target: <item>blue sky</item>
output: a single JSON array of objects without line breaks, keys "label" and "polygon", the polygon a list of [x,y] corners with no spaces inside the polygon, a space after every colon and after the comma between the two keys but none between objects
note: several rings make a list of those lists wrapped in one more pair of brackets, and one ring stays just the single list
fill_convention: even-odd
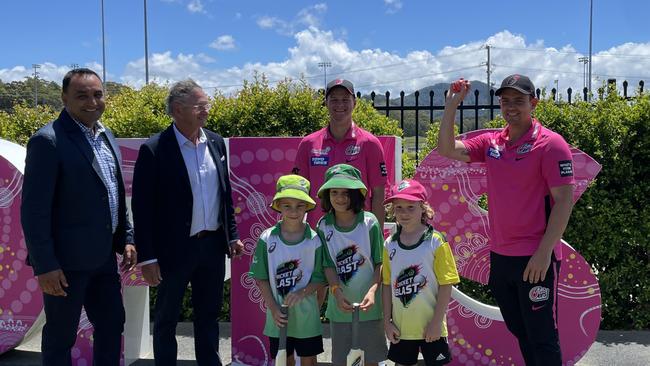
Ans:
[{"label": "blue sky", "polygon": [[[566,86],[582,87],[583,67],[576,59],[588,54],[589,0],[549,0],[542,2],[505,0],[498,2],[472,1],[379,0],[367,1],[296,1],[148,0],[149,62],[151,79],[161,83],[191,77],[212,90],[232,92],[256,71],[263,72],[272,80],[303,77],[315,87],[322,87],[323,77],[318,61],[332,62],[327,74],[352,79],[361,91],[410,90],[460,77],[485,80],[486,43],[492,46],[493,82],[515,72],[529,74],[539,87]],[[3,51],[0,60],[0,79],[5,81],[19,80],[32,73],[31,64],[41,64],[40,77],[59,82],[71,63],[88,66],[102,73],[101,0],[36,1],[22,0],[1,2]],[[646,0],[594,0],[593,61],[594,82],[598,83],[610,77],[637,83],[639,79],[650,80],[650,32],[647,27],[650,2]],[[138,87],[144,83],[143,0],[104,0],[107,79]]]}]

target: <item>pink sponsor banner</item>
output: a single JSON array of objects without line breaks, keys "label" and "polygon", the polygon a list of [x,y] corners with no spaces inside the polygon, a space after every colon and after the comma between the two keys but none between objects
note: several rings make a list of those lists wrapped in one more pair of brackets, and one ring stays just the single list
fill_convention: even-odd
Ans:
[{"label": "pink sponsor banner", "polygon": [[[264,307],[259,291],[247,273],[257,238],[262,231],[277,221],[277,214],[267,207],[273,195],[277,178],[291,170],[300,138],[235,138],[229,140],[231,176],[238,228],[246,249],[246,257],[233,261],[231,302],[232,316],[232,351],[234,363],[256,365],[271,362],[266,338],[262,335]],[[442,158],[434,151],[421,163],[415,178],[423,183],[431,196],[430,202],[436,213],[434,220],[437,229],[446,233],[452,247],[462,277],[485,283],[489,275],[487,213],[478,206],[478,198],[486,191],[487,183],[484,166],[480,164],[465,164]],[[24,163],[24,148],[0,140],[0,267],[0,354],[15,347],[32,327],[42,308],[42,297],[31,269],[24,265],[26,251],[19,215],[22,174]],[[455,290],[448,315],[451,348],[455,364],[469,365],[492,364],[522,364],[516,340],[507,331],[497,308],[486,306]],[[565,242],[564,257],[559,278],[558,298],[560,338],[565,365],[575,364],[586,352],[595,339],[600,320],[600,290],[597,281],[585,259]],[[591,157],[576,149],[572,149],[576,182],[575,201],[582,194],[601,168]],[[74,365],[83,366],[91,364],[92,348],[92,328],[83,313],[73,354]],[[133,168],[142,139],[119,139],[123,159],[123,172],[128,196],[130,196]],[[382,137],[390,177],[394,177],[396,138]],[[122,280],[125,286],[144,286],[139,272],[122,273]],[[486,131],[476,131],[462,136],[466,138]]]},{"label": "pink sponsor banner", "polygon": [[0,139],[0,311],[0,354],[12,349],[20,342],[34,325],[43,305],[41,292],[32,270],[25,262],[27,251],[20,220],[20,212],[25,150],[22,146],[5,141]]},{"label": "pink sponsor banner", "polygon": [[[25,149],[21,146],[0,139],[0,229],[0,301],[0,354],[17,347],[30,330],[37,331],[44,324],[36,321],[43,308],[43,298],[32,268],[26,265],[27,250],[20,220],[20,211]],[[71,352],[74,366],[84,366],[92,364],[92,327],[84,311],[82,311],[77,336],[77,340]],[[123,159],[122,164],[128,199],[130,198],[133,167],[140,145],[145,139],[119,139],[119,143]],[[127,272],[121,272],[123,286],[146,286],[138,269]],[[122,261],[119,254],[118,261]]]},{"label": "pink sponsor banner", "polygon": [[[232,262],[231,295],[232,347],[233,364],[258,365],[266,365],[271,363],[267,338],[262,334],[265,318],[265,306],[259,290],[248,273],[256,243],[263,230],[275,224],[278,220],[278,214],[269,207],[275,192],[275,183],[280,176],[291,173],[301,137],[292,137],[288,138],[229,138],[229,160],[231,171],[230,175],[237,223],[240,236],[245,246],[245,253],[243,257]],[[395,169],[395,155],[396,137],[379,137],[384,148],[389,178],[393,177]]]},{"label": "pink sponsor banner", "polygon": [[[425,186],[430,197],[429,202],[435,212],[434,225],[438,231],[444,232],[452,248],[461,277],[486,284],[489,276],[489,241],[487,212],[478,206],[479,197],[487,192],[487,180],[485,163],[467,164],[442,157],[434,150],[423,161],[417,170],[415,178]],[[454,291],[449,307],[448,320],[450,346],[455,365],[521,365],[523,361],[516,340],[506,328],[498,308],[482,304],[466,296],[458,291]],[[573,365],[585,354],[594,341],[599,327],[601,314],[601,299],[598,281],[592,272],[591,267],[575,249],[563,242],[563,259],[559,275],[557,296],[559,332],[564,365]],[[582,151],[572,148],[576,185],[574,201],[578,199],[601,169],[600,165]],[[472,131],[460,137],[464,139],[484,133],[489,130]]]}]

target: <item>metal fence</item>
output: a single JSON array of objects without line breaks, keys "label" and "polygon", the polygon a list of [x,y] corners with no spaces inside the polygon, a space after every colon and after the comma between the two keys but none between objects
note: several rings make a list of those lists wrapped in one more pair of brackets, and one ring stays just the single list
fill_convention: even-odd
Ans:
[{"label": "metal fence", "polygon": [[[416,162],[418,162],[419,138],[420,112],[428,113],[428,123],[434,122],[434,111],[444,111],[444,98],[442,104],[434,104],[434,99],[435,93],[432,89],[428,94],[428,102],[420,100],[421,94],[418,90],[414,92],[414,105],[405,105],[405,91],[399,92],[399,105],[391,104],[390,92],[385,92],[385,105],[375,105],[375,100],[377,95],[374,91],[369,95],[375,109],[384,113],[388,117],[391,111],[399,112],[399,119],[401,128],[404,129],[404,113],[407,111],[415,111],[414,119],[415,129],[415,156]],[[479,111],[489,112],[489,120],[493,120],[495,111],[501,108],[494,96],[495,90],[491,89],[489,94],[488,103],[480,104],[479,99],[480,94],[478,90],[474,90],[473,94],[474,98],[474,103],[465,103],[465,100],[459,107],[459,129],[461,133],[465,132],[465,122],[466,118],[474,118],[474,124],[470,130],[474,130],[479,129]],[[622,96],[629,99],[628,88],[630,86],[627,81],[623,81],[622,86]],[[566,103],[571,104],[574,96],[572,87],[566,90],[567,99]],[[603,99],[606,88],[602,87],[597,90],[598,98]],[[586,86],[582,91],[582,100],[588,100],[589,94]],[[639,93],[643,93],[644,87],[644,80],[638,82],[638,89]],[[550,95],[551,100],[557,100],[557,90],[553,88]],[[542,91],[539,87],[536,91],[537,98],[540,98]],[[607,84],[615,86],[617,81],[610,79]],[[361,94],[357,91],[357,97],[361,99]],[[448,93],[445,91],[444,96]]]}]

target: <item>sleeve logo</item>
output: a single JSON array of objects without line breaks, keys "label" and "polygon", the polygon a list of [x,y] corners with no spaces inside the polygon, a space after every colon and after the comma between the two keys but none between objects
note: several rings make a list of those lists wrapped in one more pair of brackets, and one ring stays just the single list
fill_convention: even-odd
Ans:
[{"label": "sleeve logo", "polygon": [[573,170],[572,161],[570,160],[563,160],[558,162],[559,172],[561,177],[573,176]]},{"label": "sleeve logo", "polygon": [[384,177],[388,175],[387,168],[385,162],[381,162],[379,165],[381,176],[385,176]]}]

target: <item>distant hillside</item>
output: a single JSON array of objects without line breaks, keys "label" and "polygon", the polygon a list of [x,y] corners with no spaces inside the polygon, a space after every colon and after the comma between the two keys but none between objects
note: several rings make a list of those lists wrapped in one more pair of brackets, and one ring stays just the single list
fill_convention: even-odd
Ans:
[{"label": "distant hillside", "polygon": [[[430,91],[434,91],[433,101],[433,105],[443,105],[444,93],[449,87],[449,83],[439,83],[437,84],[419,89],[419,105],[429,105],[430,101]],[[474,104],[474,92],[479,91],[479,104],[485,104],[489,103],[489,97],[487,84],[481,81],[473,80],[472,82],[472,92],[467,95],[464,102]],[[377,106],[384,106],[386,102],[385,92],[375,91],[376,95],[374,104]],[[404,101],[404,106],[411,106],[415,105],[415,92],[405,94]],[[390,94],[390,99],[389,104],[392,106],[400,106],[400,97],[399,93]],[[371,99],[369,95],[363,95],[362,98]]]},{"label": "distant hillside", "polygon": [[[425,87],[419,90],[418,106],[430,106],[430,92],[433,91],[433,106],[444,106],[444,93],[450,85],[447,83],[439,83],[434,85]],[[476,80],[472,80],[472,90],[466,97],[464,101],[465,105],[475,105],[475,92],[478,91],[478,105],[489,105],[489,90],[486,83]],[[419,116],[418,135],[424,136],[429,127],[429,122],[432,118],[434,122],[442,117],[442,110],[434,110],[432,114],[426,110],[419,112]],[[405,136],[415,136],[415,111],[405,111],[403,124]],[[464,122],[463,130],[466,131],[475,128],[475,120],[473,111],[465,111],[463,120]],[[386,106],[386,101],[385,92],[377,92],[374,101],[374,106]],[[489,120],[489,110],[479,110],[479,128],[481,128],[485,122]],[[415,92],[404,95],[404,106],[415,106]],[[401,106],[400,93],[390,94],[389,106]],[[389,115],[390,117],[400,121],[401,115],[399,111],[391,111]],[[370,100],[370,95],[363,95],[362,98]],[[498,105],[498,101],[495,96],[493,103]],[[495,115],[499,112],[495,109]]]}]

